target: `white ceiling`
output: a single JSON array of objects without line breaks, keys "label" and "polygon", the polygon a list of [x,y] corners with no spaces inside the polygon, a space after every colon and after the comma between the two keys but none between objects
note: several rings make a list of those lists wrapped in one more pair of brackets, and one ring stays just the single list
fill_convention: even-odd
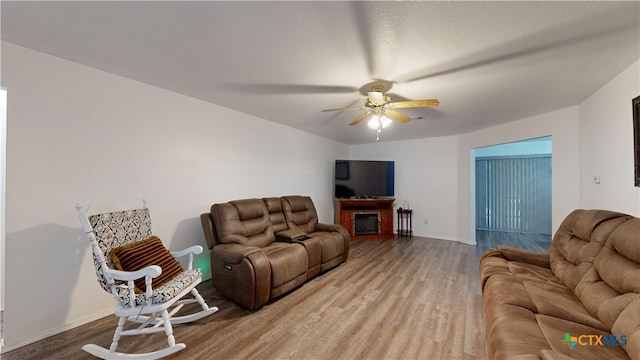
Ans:
[{"label": "white ceiling", "polygon": [[348,144],[375,142],[375,133],[363,122],[356,126],[347,126],[361,111],[320,112],[324,109],[363,105],[367,85],[375,80],[392,81],[391,101],[438,98],[440,107],[403,110],[410,117],[422,117],[405,124],[395,123],[383,131],[380,141],[387,141],[459,134],[576,105],[640,57],[640,2],[266,2],[20,2],[1,1],[1,35],[4,40],[253,115]]}]

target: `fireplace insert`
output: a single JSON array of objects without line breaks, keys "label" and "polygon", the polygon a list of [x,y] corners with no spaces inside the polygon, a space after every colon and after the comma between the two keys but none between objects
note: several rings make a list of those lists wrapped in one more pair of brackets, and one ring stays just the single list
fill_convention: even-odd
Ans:
[{"label": "fireplace insert", "polygon": [[353,234],[358,235],[373,235],[380,234],[380,212],[354,212],[353,227]]}]

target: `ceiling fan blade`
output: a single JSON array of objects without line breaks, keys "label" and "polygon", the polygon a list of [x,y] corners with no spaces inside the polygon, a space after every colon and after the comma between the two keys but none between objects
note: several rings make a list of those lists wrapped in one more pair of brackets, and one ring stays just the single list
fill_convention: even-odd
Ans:
[{"label": "ceiling fan blade", "polygon": [[396,93],[387,93],[386,96],[387,94],[390,98],[396,100],[393,102],[398,102],[409,101],[412,99],[407,98]]},{"label": "ceiling fan blade", "polygon": [[392,109],[389,109],[385,111],[385,115],[393,119],[403,123],[407,123],[407,122],[411,121],[411,118],[397,111]]},{"label": "ceiling fan blade", "polygon": [[362,107],[350,107],[346,108],[342,108],[330,109],[320,110],[323,112],[338,111],[355,110],[365,110],[368,108]]},{"label": "ceiling fan blade", "polygon": [[347,125],[352,126],[358,124],[360,122],[370,114],[370,112],[368,112],[361,114],[361,115],[350,123]]},{"label": "ceiling fan blade", "polygon": [[439,105],[439,101],[436,99],[430,99],[426,100],[416,100],[406,101],[396,102],[389,104],[396,108],[400,108],[421,107],[435,106]]}]

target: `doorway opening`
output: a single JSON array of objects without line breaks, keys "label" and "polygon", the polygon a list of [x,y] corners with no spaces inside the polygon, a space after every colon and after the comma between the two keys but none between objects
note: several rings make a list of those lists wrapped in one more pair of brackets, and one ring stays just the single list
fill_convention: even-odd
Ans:
[{"label": "doorway opening", "polygon": [[552,140],[550,136],[474,149],[475,167],[475,219],[476,242],[484,248],[488,248],[501,244],[505,244],[536,251],[547,251],[551,241],[552,157]]}]

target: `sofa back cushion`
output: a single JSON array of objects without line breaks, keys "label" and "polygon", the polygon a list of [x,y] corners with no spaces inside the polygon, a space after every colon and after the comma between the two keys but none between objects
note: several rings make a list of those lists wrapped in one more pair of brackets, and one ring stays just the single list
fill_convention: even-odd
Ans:
[{"label": "sofa back cushion", "polygon": [[289,229],[283,211],[281,198],[272,197],[270,198],[262,198],[265,204],[269,213],[270,221],[273,227],[275,233]]},{"label": "sofa back cushion", "polygon": [[592,266],[595,259],[610,235],[618,225],[629,219],[629,215],[603,210],[575,210],[565,218],[554,236],[549,252],[551,269],[558,278],[573,291],[582,278]]},{"label": "sofa back cushion", "polygon": [[211,212],[214,222],[217,237],[220,243],[235,243],[247,246],[264,247],[274,242],[275,238],[273,228],[270,222],[269,214],[265,203],[260,199],[246,199],[211,205]]},{"label": "sofa back cushion", "polygon": [[309,196],[286,196],[282,198],[282,205],[285,217],[289,224],[289,228],[297,228],[308,234],[315,232],[316,225],[318,221],[317,213],[313,202]]},{"label": "sofa back cushion", "polygon": [[[628,344],[634,347],[636,358],[640,358],[640,219],[634,218],[619,225],[611,234],[604,247],[596,258],[593,265],[580,282],[576,288],[576,294],[591,313],[595,315],[606,325],[612,329],[612,333],[619,339],[624,334]],[[631,353],[627,347],[627,352]]]}]

